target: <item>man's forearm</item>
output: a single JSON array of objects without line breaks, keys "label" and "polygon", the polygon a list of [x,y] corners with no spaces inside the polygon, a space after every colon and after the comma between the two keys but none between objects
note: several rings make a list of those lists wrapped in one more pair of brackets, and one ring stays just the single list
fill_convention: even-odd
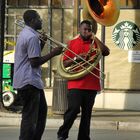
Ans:
[{"label": "man's forearm", "polygon": [[41,57],[31,58],[30,59],[31,66],[35,68],[40,66],[41,65],[45,63],[53,57],[54,57],[54,54],[52,53],[50,53],[46,55]]}]

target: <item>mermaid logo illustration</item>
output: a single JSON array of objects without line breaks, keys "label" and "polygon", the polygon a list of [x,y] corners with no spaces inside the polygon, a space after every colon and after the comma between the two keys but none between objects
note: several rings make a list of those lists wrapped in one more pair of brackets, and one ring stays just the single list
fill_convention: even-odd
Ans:
[{"label": "mermaid logo illustration", "polygon": [[137,46],[140,41],[140,31],[136,24],[133,23],[129,21],[124,21],[116,25],[113,31],[112,36],[114,43],[120,48],[126,50],[130,49]]}]

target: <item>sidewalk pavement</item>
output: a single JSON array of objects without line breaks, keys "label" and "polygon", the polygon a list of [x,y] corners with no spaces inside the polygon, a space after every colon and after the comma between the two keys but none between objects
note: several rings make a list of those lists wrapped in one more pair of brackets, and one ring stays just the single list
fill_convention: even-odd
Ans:
[{"label": "sidewalk pavement", "polygon": [[[91,124],[91,128],[96,129],[104,129],[123,130],[127,130],[136,131],[140,131],[140,111],[122,110],[114,110],[100,109],[94,108],[92,114]],[[0,127],[7,126],[19,126],[20,124],[21,118],[21,114],[19,113],[15,113],[7,111],[3,111],[5,112],[0,111]],[[51,128],[58,128],[63,122],[63,115],[53,113],[49,107],[48,115],[47,124],[46,122],[46,127]],[[74,123],[73,127],[74,127],[78,128],[80,120],[80,113]]]}]

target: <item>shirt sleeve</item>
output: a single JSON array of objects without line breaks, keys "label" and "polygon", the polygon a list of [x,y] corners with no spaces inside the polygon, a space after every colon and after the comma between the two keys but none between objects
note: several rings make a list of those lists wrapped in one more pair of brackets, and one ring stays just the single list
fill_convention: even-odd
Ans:
[{"label": "shirt sleeve", "polygon": [[40,57],[41,53],[41,48],[40,43],[38,37],[35,36],[31,38],[28,43],[29,43],[28,46],[27,53],[28,51],[28,56],[29,58]]},{"label": "shirt sleeve", "polygon": [[65,60],[69,59],[70,58],[68,57],[73,58],[73,55],[71,51],[68,50],[72,50],[71,46],[71,42],[68,42],[67,46],[68,44],[67,48],[69,49],[66,49],[65,53],[64,51],[64,55],[63,60]]}]

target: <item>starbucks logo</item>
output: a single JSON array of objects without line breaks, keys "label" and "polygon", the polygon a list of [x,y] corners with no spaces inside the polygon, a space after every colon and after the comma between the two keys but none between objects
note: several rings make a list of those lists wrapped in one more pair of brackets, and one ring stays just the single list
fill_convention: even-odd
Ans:
[{"label": "starbucks logo", "polygon": [[132,23],[134,22],[127,21],[123,21],[116,25],[113,31],[112,36],[114,43],[120,48],[126,50],[130,49],[136,46],[137,46],[140,41],[140,31],[136,24]]}]

